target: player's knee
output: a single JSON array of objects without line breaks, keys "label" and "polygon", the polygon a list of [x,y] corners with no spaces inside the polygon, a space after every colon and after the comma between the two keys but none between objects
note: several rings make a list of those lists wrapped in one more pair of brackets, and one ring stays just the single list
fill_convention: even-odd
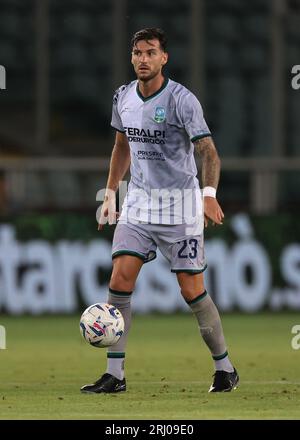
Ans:
[{"label": "player's knee", "polygon": [[203,277],[203,274],[195,274],[183,273],[179,273],[177,276],[178,280],[181,290],[182,295],[186,301],[191,301],[201,294],[205,289]]},{"label": "player's knee", "polygon": [[111,289],[119,291],[126,291],[128,292],[133,290],[134,288],[135,280],[132,279],[126,272],[122,271],[116,271],[118,272],[112,274],[109,286]]},{"label": "player's knee", "polygon": [[199,295],[205,291],[205,288],[203,284],[197,285],[192,285],[186,284],[188,285],[181,286],[181,293],[183,297],[186,301],[191,301],[198,297]]},{"label": "player's knee", "polygon": [[198,293],[193,287],[183,287],[185,288],[181,288],[181,293],[184,299],[188,301],[191,301],[199,295],[199,291]]}]

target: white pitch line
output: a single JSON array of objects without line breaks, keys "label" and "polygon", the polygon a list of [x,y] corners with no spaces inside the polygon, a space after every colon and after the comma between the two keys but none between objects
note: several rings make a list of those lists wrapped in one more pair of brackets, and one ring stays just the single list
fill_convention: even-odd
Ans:
[{"label": "white pitch line", "polygon": [[[208,381],[165,381],[167,380],[161,381],[132,381],[128,380],[129,383],[134,384],[139,384],[143,385],[150,384],[155,384],[155,385],[159,384],[163,385],[164,384],[182,384],[186,385],[193,384],[205,385],[209,383]],[[273,384],[294,385],[300,385],[300,381],[287,381],[283,380],[279,381],[248,381],[240,380],[241,384],[258,384],[269,385]]]},{"label": "white pitch line", "polygon": [[[211,381],[169,381],[165,380],[161,381],[152,381],[144,380],[139,381],[127,379],[128,384],[137,385],[141,385],[146,386],[147,384],[152,385],[179,385],[183,386],[196,385],[209,385]],[[285,380],[271,381],[254,381],[240,380],[240,385],[300,385],[300,381],[289,381]],[[23,386],[27,389],[37,385],[41,384],[41,382],[18,382],[8,382],[12,388],[16,386],[21,387]],[[57,379],[55,380],[44,379],[42,383],[48,385],[51,381],[52,385],[57,384],[61,381]],[[67,385],[74,384],[74,380],[63,380],[64,384],[69,383]]]}]

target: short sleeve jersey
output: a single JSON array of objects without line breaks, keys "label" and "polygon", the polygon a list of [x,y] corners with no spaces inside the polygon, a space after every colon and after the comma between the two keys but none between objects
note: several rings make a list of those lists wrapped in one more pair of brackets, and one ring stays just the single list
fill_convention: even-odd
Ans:
[{"label": "short sleeve jersey", "polygon": [[[204,118],[201,105],[197,98],[184,86],[176,82],[166,78],[161,88],[152,96],[145,98],[140,93],[137,80],[119,88],[114,94],[111,125],[117,130],[126,134],[130,146],[131,162],[131,179],[128,189],[128,193],[123,206],[122,216],[135,199],[135,208],[139,208],[137,213],[137,209],[131,210],[129,217],[144,221],[149,221],[149,204],[153,198],[151,194],[161,190],[172,191],[178,191],[199,189],[199,183],[197,177],[197,168],[195,163],[193,142],[211,134]],[[144,197],[139,197],[139,202],[134,196],[136,189],[148,196],[148,203]],[[172,221],[176,224],[184,222],[181,215],[173,215]],[[157,210],[157,223],[166,223],[158,218],[162,212],[161,205]],[[176,204],[171,196],[169,205]]]}]

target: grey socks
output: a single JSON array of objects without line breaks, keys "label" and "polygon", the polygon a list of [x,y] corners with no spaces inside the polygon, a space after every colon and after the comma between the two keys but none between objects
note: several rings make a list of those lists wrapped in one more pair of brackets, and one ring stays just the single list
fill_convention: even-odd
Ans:
[{"label": "grey socks", "polygon": [[[222,370],[230,372],[235,371],[229,359],[226,346],[221,321],[218,311],[214,303],[206,291],[190,302],[187,302],[198,321],[200,332],[206,344],[210,350],[213,358],[216,370]],[[123,292],[109,289],[108,303],[113,305],[119,309],[123,316],[125,325],[124,333],[118,343],[108,348],[107,355],[107,368],[106,372],[116,377],[120,380],[124,378],[124,373],[125,351],[128,334],[131,324],[131,296],[132,292]]]},{"label": "grey socks", "polygon": [[128,334],[131,324],[131,296],[132,292],[123,292],[109,289],[109,293],[107,302],[113,305],[120,310],[123,316],[125,325],[123,334],[119,340],[116,344],[108,348],[107,355],[107,368],[106,372],[116,377],[120,380],[124,378],[124,373],[125,351]]},{"label": "grey socks", "polygon": [[205,291],[193,300],[188,302],[187,302],[198,321],[200,332],[206,344],[210,350],[214,361],[216,370],[222,370],[230,372],[235,371],[228,357],[221,321],[218,311],[214,303],[206,291]]}]

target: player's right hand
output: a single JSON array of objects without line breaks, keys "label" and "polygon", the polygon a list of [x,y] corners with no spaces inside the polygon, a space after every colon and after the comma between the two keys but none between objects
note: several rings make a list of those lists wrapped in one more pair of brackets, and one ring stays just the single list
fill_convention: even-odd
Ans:
[{"label": "player's right hand", "polygon": [[99,231],[103,229],[103,226],[107,223],[110,225],[116,224],[119,217],[119,212],[116,211],[116,200],[115,196],[111,196],[107,197],[106,195],[106,198],[101,207],[100,217],[99,218],[98,225],[98,229]]}]

